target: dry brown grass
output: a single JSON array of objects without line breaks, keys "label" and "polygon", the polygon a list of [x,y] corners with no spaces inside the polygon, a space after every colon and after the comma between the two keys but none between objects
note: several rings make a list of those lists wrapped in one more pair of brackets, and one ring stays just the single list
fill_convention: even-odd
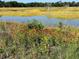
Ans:
[{"label": "dry brown grass", "polygon": [[49,17],[60,18],[70,19],[77,18],[78,20],[79,16],[79,7],[51,7],[49,11],[47,8],[33,8],[29,7],[31,8],[0,8],[0,15],[3,16],[38,16],[45,15]]}]

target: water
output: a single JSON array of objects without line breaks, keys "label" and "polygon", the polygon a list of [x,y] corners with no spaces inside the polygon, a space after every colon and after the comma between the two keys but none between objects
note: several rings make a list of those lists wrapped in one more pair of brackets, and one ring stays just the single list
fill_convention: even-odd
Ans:
[{"label": "water", "polygon": [[60,22],[61,22],[65,25],[71,26],[75,26],[79,27],[79,20],[78,19],[66,20],[68,19],[63,20],[65,19],[52,18],[49,18],[45,16],[36,16],[26,17],[14,16],[2,16],[1,18],[0,16],[0,21],[4,21],[15,22],[26,22],[26,23],[32,20],[37,20],[45,25],[50,26],[54,26],[58,24]]}]

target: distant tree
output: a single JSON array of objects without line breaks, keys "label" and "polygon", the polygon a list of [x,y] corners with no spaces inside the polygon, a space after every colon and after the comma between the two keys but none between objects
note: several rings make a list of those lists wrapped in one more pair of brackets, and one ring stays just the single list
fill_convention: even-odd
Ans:
[{"label": "distant tree", "polygon": [[54,5],[55,7],[59,7],[63,6],[63,3],[59,1],[58,3],[57,1]]},{"label": "distant tree", "polygon": [[5,2],[0,0],[0,7],[4,7],[5,6]]},{"label": "distant tree", "polygon": [[75,1],[71,2],[70,3],[71,8],[72,7],[76,6],[76,5]]},{"label": "distant tree", "polygon": [[77,6],[78,7],[79,6],[79,2],[74,2],[76,1],[70,2],[60,2],[62,1],[48,3],[47,1],[46,3],[38,2],[26,3],[22,3],[15,1],[9,1],[7,2],[0,0],[0,7],[51,7],[49,6],[54,7],[60,7],[65,6],[76,7]]},{"label": "distant tree", "polygon": [[14,1],[9,1],[11,2],[6,2],[6,4],[10,7],[17,7],[18,6],[18,2]]},{"label": "distant tree", "polygon": [[76,6],[79,6],[79,2],[78,3],[77,1]]}]

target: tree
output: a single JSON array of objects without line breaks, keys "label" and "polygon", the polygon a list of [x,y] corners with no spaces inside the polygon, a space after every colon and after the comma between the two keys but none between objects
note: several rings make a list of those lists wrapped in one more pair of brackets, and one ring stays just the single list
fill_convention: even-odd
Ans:
[{"label": "tree", "polygon": [[4,7],[5,6],[5,2],[0,0],[0,7]]},{"label": "tree", "polygon": [[68,6],[72,7],[79,6],[79,2],[74,2],[76,1],[70,2],[63,2],[61,1],[49,3],[49,2],[44,3],[40,2],[41,3],[37,2],[27,3],[22,3],[15,1],[9,1],[7,2],[0,0],[0,7],[51,7],[49,6],[53,7],[51,6],[56,7]]}]

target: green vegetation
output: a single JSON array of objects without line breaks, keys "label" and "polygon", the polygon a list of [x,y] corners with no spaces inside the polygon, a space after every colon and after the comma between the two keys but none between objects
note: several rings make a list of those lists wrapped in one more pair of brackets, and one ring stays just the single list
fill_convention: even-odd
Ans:
[{"label": "green vegetation", "polygon": [[38,22],[32,21],[34,22],[30,22],[25,24],[26,23],[22,24],[24,23],[7,22],[5,27],[5,22],[0,22],[0,59],[79,59],[79,30],[78,28],[74,28],[69,26],[62,26],[64,25],[60,22],[58,26],[59,27],[51,27],[51,28],[43,26],[44,25],[39,22]]},{"label": "green vegetation", "polygon": [[41,23],[36,20],[33,20],[33,22],[29,23],[28,26],[29,29],[36,29],[40,30],[44,28],[44,27]]}]

